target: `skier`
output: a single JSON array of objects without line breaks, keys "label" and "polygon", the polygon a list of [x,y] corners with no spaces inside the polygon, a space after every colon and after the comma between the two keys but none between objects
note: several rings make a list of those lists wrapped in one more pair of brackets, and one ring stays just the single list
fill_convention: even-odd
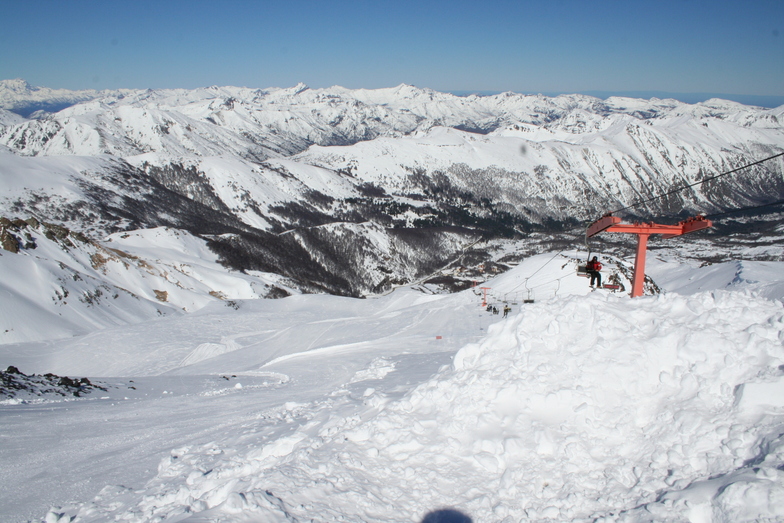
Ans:
[{"label": "skier", "polygon": [[593,289],[595,280],[597,282],[597,286],[599,289],[602,285],[601,280],[601,275],[600,271],[603,267],[596,256],[594,256],[593,259],[588,262],[586,266],[586,270],[591,277],[590,281],[590,285]]},{"label": "skier", "polygon": [[512,308],[507,305],[506,304],[503,310],[503,317],[506,318],[508,314],[511,310],[511,309]]}]

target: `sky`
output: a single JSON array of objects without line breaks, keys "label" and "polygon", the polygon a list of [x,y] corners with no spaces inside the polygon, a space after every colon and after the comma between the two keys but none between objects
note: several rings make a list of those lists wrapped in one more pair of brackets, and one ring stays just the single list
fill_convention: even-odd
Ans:
[{"label": "sky", "polygon": [[156,88],[195,88],[218,84],[259,88],[292,86],[302,82],[312,87],[383,88],[405,83],[447,92],[596,93],[721,93],[784,98],[784,0],[701,0],[617,1],[613,0],[419,1],[193,0],[0,0],[0,79],[22,78],[35,86],[75,89]]}]

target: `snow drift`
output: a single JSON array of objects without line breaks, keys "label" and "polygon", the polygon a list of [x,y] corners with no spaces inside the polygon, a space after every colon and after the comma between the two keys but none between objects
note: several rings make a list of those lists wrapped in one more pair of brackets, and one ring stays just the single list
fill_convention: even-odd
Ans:
[{"label": "snow drift", "polygon": [[[160,463],[157,476],[139,491],[108,486],[96,499],[77,508],[79,522],[118,519],[184,521],[418,521],[433,508],[454,507],[477,521],[757,521],[784,517],[784,487],[781,469],[784,462],[784,372],[784,307],[740,292],[701,292],[688,297],[674,294],[630,300],[600,293],[556,298],[532,305],[494,324],[486,337],[457,351],[454,361],[400,399],[368,387],[363,394],[364,406],[348,415],[325,406],[292,404],[259,416],[256,429],[246,422],[244,433],[208,443],[179,448]],[[272,439],[261,438],[255,430],[281,416],[288,418],[287,428]],[[375,378],[395,375],[394,368],[380,368],[377,360]]]}]

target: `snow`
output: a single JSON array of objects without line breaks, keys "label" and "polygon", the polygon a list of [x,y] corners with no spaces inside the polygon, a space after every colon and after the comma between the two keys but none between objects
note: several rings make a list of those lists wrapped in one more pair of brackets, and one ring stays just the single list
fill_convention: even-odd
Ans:
[{"label": "snow", "polygon": [[[367,300],[297,295],[279,300],[257,300],[287,283],[275,274],[226,272],[201,239],[169,228],[128,231],[95,241],[55,240],[32,224],[18,235],[36,244],[0,256],[0,366],[17,365],[23,372],[86,376],[105,387],[76,398],[40,392],[43,385],[0,399],[0,521],[419,521],[435,509],[450,507],[478,521],[759,521],[784,519],[784,353],[784,262],[736,260],[698,266],[678,258],[649,255],[648,272],[665,293],[631,300],[622,292],[594,291],[574,271],[584,253],[564,252],[529,257],[507,273],[482,283],[493,306],[512,305],[508,318],[486,312],[479,289],[443,296],[422,282]],[[315,200],[325,213],[331,201],[357,197],[363,182],[375,183],[414,207],[426,204],[409,198],[411,172],[445,173],[454,185],[505,206],[588,214],[597,199],[626,204],[655,189],[677,186],[781,150],[783,108],[767,110],[716,100],[690,106],[673,100],[504,95],[463,98],[407,85],[377,90],[211,87],[197,90],[55,91],[0,80],[0,105],[9,108],[71,106],[54,114],[29,120],[0,108],[0,181],[4,216],[26,206],[44,217],[89,200],[85,186],[98,186],[119,199],[144,191],[118,182],[130,168],[190,166],[227,208],[252,227],[272,228],[271,207]],[[336,236],[366,238],[386,254],[396,248],[378,223],[321,225]],[[627,261],[604,254],[605,274],[629,289]],[[780,261],[776,246],[749,246],[753,239],[731,252],[752,255],[759,248]],[[107,224],[77,215],[87,231],[108,230]],[[781,167],[775,163],[768,176],[772,188]],[[694,203],[711,203],[706,194],[697,193]],[[484,129],[485,136],[453,127]]]},{"label": "snow", "polygon": [[[363,184],[380,185],[397,203],[424,192],[411,173],[444,174],[456,191],[487,199],[536,223],[545,218],[591,219],[608,208],[624,208],[645,195],[665,192],[782,151],[781,108],[768,110],[715,100],[690,106],[673,100],[600,99],[577,95],[554,97],[505,94],[485,97],[461,97],[406,85],[378,90],[312,89],[302,86],[261,90],[235,87],[71,93],[34,88],[19,80],[0,83],[0,106],[69,99],[75,104],[43,119],[22,119],[0,108],[0,181],[7,189],[0,200],[3,215],[37,211],[42,216],[56,216],[56,210],[79,208],[92,201],[86,188],[99,183],[94,174],[114,170],[120,178],[100,184],[116,198],[128,197],[129,188],[118,182],[130,169],[192,167],[195,179],[167,180],[166,186],[192,198],[194,188],[209,195],[211,207],[224,207],[251,227],[273,231],[292,219],[279,209],[316,206],[316,211],[335,215],[344,201],[326,202],[360,197]],[[767,163],[760,183],[739,176],[726,179],[727,189],[719,202],[713,191],[699,185],[684,204],[690,210],[710,212],[744,207],[763,201],[781,179],[781,161]],[[409,225],[423,216],[411,212],[401,216]],[[117,224],[97,224],[95,229],[113,230]],[[426,198],[418,206],[432,203]]]},{"label": "snow", "polygon": [[743,290],[771,300],[784,300],[784,284],[780,276],[784,268],[781,262],[774,262],[741,260],[715,264],[704,264],[698,267],[693,267],[673,260],[653,258],[645,270],[665,289],[675,289],[682,294],[691,294],[704,290],[722,289],[727,290]]},{"label": "snow", "polygon": [[29,235],[35,246],[21,249],[17,255],[3,250],[0,254],[0,269],[4,277],[0,281],[0,295],[4,297],[0,310],[0,344],[54,340],[88,334],[98,329],[138,322],[200,309],[212,302],[228,303],[235,299],[252,299],[265,296],[273,286],[286,288],[284,278],[276,275],[256,272],[251,274],[228,271],[218,263],[217,256],[207,248],[206,241],[183,231],[163,227],[113,234],[101,242],[78,240],[72,236],[67,237],[68,243],[64,244],[48,237],[45,225],[25,227],[20,236]]},{"label": "snow", "polygon": [[[121,325],[58,341],[0,345],[0,366],[15,365],[23,372],[86,376],[108,390],[78,398],[22,396],[0,403],[2,423],[0,518],[4,521],[242,521],[421,521],[430,512],[448,507],[478,521],[767,521],[784,519],[784,401],[784,307],[782,303],[783,262],[730,262],[700,268],[652,257],[648,267],[665,294],[630,299],[623,293],[590,290],[587,280],[575,275],[576,252],[532,256],[508,272],[486,282],[492,304],[515,303],[508,318],[485,312],[479,288],[449,295],[427,295],[405,286],[385,296],[361,300],[322,295],[297,295],[279,300],[237,300],[238,309],[216,300],[197,312],[131,325]],[[126,237],[124,248],[145,247],[156,241],[153,235],[143,241]],[[600,253],[608,274],[625,262]],[[199,247],[186,237],[178,250],[196,253]],[[537,288],[534,304],[520,302]],[[174,240],[160,237],[161,248]]]}]

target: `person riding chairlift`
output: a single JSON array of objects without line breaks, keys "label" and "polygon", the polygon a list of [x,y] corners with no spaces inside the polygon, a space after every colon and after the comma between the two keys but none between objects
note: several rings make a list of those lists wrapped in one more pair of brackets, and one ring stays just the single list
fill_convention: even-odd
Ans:
[{"label": "person riding chairlift", "polygon": [[594,288],[594,282],[597,281],[597,287],[602,287],[601,279],[601,275],[600,271],[603,267],[596,256],[594,256],[593,259],[588,262],[586,266],[586,269],[591,278],[590,281],[590,286]]}]

